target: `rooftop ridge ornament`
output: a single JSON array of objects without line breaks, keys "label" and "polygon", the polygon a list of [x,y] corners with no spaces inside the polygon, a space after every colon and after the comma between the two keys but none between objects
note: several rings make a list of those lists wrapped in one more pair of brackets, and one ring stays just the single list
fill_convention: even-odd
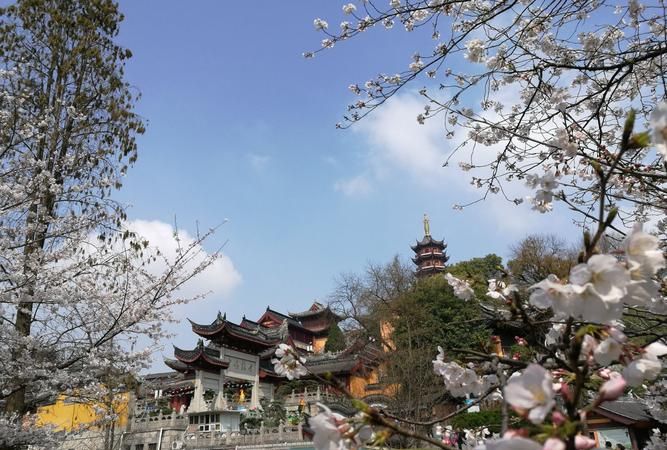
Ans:
[{"label": "rooftop ridge ornament", "polygon": [[425,212],[424,214],[423,223],[425,236],[430,236],[430,221],[429,217]]}]

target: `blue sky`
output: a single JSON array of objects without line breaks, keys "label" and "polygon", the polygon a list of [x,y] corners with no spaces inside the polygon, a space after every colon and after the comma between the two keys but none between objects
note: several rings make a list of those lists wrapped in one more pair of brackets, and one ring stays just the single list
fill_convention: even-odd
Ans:
[{"label": "blue sky", "polygon": [[209,250],[226,241],[225,262],[193,286],[216,291],[205,300],[178,309],[182,324],[173,327],[178,345],[191,347],[196,341],[184,318],[210,322],[220,309],[236,320],[244,313],[256,319],[268,305],[281,310],[301,310],[332,292],[336,274],[361,271],[367,262],[387,262],[394,254],[410,257],[409,245],[423,234],[421,222],[424,211],[430,214],[432,234],[447,241],[452,262],[493,252],[505,256],[509,245],[528,233],[554,231],[565,234],[574,230],[564,215],[539,216],[526,206],[514,209],[498,198],[458,213],[450,206],[475,198],[465,175],[456,168],[439,168],[449,144],[436,124],[419,127],[414,119],[422,103],[408,91],[359,126],[343,131],[334,129],[353,96],[346,87],[351,83],[361,83],[379,72],[394,73],[406,69],[416,48],[428,49],[432,44],[418,35],[407,35],[402,29],[376,30],[306,61],[300,54],[318,46],[322,37],[312,26],[314,17],[324,17],[334,28],[341,19],[341,2],[330,0],[296,0],[258,3],[209,1],[120,1],[125,18],[118,41],[135,54],[127,66],[126,79],[142,93],[137,111],[148,120],[148,132],[140,138],[139,161],[129,173],[118,199],[131,205],[128,216],[141,222],[156,245],[165,233],[151,232],[149,228],[178,221],[179,227],[193,234],[198,222],[203,229],[229,219],[207,246]]}]

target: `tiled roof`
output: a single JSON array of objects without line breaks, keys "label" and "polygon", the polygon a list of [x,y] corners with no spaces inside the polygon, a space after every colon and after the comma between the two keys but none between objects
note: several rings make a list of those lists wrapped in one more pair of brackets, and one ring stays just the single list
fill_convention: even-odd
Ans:
[{"label": "tiled roof", "polygon": [[304,328],[303,324],[297,319],[274,310],[269,307],[267,307],[266,311],[282,320],[287,320],[288,324],[298,328]]},{"label": "tiled roof", "polygon": [[646,409],[645,404],[631,400],[607,401],[595,408],[595,412],[611,419],[627,425],[638,422],[653,422],[654,420]]},{"label": "tiled roof", "polygon": [[213,369],[226,369],[229,365],[229,363],[219,358],[219,353],[212,349],[205,347],[202,340],[199,340],[197,347],[192,350],[184,350],[174,346],[174,355],[179,362],[183,363],[183,365],[175,365],[174,370],[177,366],[183,370],[198,368]]},{"label": "tiled roof", "polygon": [[281,339],[279,328],[267,328],[259,325],[252,327],[252,321],[247,321],[246,326],[237,325],[227,320],[224,316],[219,313],[217,318],[209,325],[198,324],[190,320],[193,331],[199,335],[210,339],[212,337],[224,331],[226,331],[234,337],[251,341],[268,346],[279,343]]},{"label": "tiled roof", "polygon": [[337,319],[340,320],[342,318],[332,311],[329,306],[325,306],[318,302],[315,302],[311,308],[305,311],[299,312],[290,312],[289,315],[294,318],[298,319],[311,317],[316,316],[323,314],[330,314]]},{"label": "tiled roof", "polygon": [[448,245],[444,243],[444,240],[439,240],[433,239],[429,234],[428,236],[424,236],[422,240],[421,241],[417,241],[416,245],[410,247],[414,250],[412,251],[417,251],[418,249],[422,247],[431,245],[439,247],[446,248],[447,246]]},{"label": "tiled roof", "polygon": [[308,358],[305,364],[306,368],[312,373],[317,375],[329,372],[333,373],[348,372],[360,363],[358,359],[355,355],[351,355],[347,356],[342,356],[334,358]]}]

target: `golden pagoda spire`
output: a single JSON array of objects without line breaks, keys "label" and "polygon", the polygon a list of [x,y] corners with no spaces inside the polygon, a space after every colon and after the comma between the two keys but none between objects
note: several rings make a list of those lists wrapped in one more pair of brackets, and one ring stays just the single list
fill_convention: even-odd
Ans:
[{"label": "golden pagoda spire", "polygon": [[430,220],[427,214],[425,212],[424,215],[424,220],[423,218],[424,230],[425,236],[430,236]]}]

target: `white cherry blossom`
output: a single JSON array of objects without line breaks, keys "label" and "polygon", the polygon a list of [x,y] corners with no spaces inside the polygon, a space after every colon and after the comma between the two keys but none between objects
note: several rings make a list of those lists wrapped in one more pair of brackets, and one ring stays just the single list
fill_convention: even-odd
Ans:
[{"label": "white cherry blossom", "polygon": [[310,418],[308,422],[314,432],[313,441],[313,445],[316,450],[341,450],[345,449],[344,440],[341,433],[341,428],[345,426],[345,417],[339,414],[332,412],[326,405],[318,404],[321,410],[318,414]]},{"label": "white cherry blossom", "polygon": [[573,294],[573,290],[571,285],[563,283],[556,276],[552,274],[542,281],[531,286],[532,292],[529,299],[531,304],[539,308],[545,309],[550,308],[558,315],[565,315],[565,313],[572,310]]},{"label": "white cherry blossom", "polygon": [[615,300],[620,299],[623,295],[624,287],[630,279],[629,275],[625,269],[616,258],[610,255],[598,254],[591,257],[587,263],[579,264],[573,267],[570,273],[570,282],[576,286],[583,286],[590,285],[595,292],[604,297],[611,300]]},{"label": "white cherry blossom", "polygon": [[304,365],[305,363],[305,359],[299,356],[293,348],[286,344],[282,343],[276,348],[275,355],[279,358],[274,358],[270,361],[274,364],[274,369],[278,375],[287,377],[290,380],[297,379],[307,374],[308,372]]},{"label": "white cherry blossom", "polygon": [[609,336],[598,344],[593,352],[594,358],[597,363],[603,366],[609,365],[613,362],[618,360],[623,351],[623,345],[626,340],[619,340],[611,336]]},{"label": "white cherry blossom", "polygon": [[667,345],[660,342],[654,342],[643,349],[641,355],[626,366],[622,372],[623,377],[627,381],[628,385],[635,387],[640,385],[645,381],[651,381],[657,378],[661,371],[663,366],[660,357],[667,355]]},{"label": "white cherry blossom", "polygon": [[545,337],[545,346],[551,346],[556,345],[559,343],[566,328],[566,325],[561,323],[554,323],[547,333]]},{"label": "white cherry blossom", "polygon": [[642,230],[641,223],[634,227],[632,232],[627,237],[624,242],[624,248],[630,271],[638,274],[645,279],[653,276],[659,270],[665,267],[665,260],[663,252],[659,246],[659,241],[657,237]]},{"label": "white cherry blossom", "polygon": [[653,145],[655,145],[656,151],[667,161],[667,101],[657,104],[650,117],[651,124],[651,128],[653,132]]},{"label": "white cherry blossom", "polygon": [[475,371],[469,368],[465,368],[454,362],[444,362],[444,351],[442,347],[438,347],[439,353],[433,363],[435,373],[443,377],[445,388],[453,397],[464,397],[470,395],[478,396],[484,391],[489,389],[497,383],[497,378],[495,375],[485,376],[481,378],[477,375]]},{"label": "white cherry blossom", "polygon": [[343,5],[342,9],[345,14],[352,14],[356,11],[356,7],[353,3],[350,3]]},{"label": "white cherry blossom", "polygon": [[313,22],[313,26],[314,26],[316,30],[321,31],[326,30],[328,27],[328,23],[324,20],[319,18],[315,18]]},{"label": "white cherry blossom", "polygon": [[459,279],[455,277],[450,273],[446,273],[445,277],[448,283],[453,289],[455,294],[459,299],[464,300],[471,300],[474,296],[474,292],[470,285],[467,281]]},{"label": "white cherry blossom", "polygon": [[474,39],[466,42],[466,50],[465,57],[470,61],[476,63],[483,63],[485,60],[485,49],[484,42],[480,39]]},{"label": "white cherry blossom", "polygon": [[528,411],[528,419],[535,424],[542,423],[546,417],[551,411],[555,405],[555,394],[553,388],[553,383],[551,373],[538,364],[530,364],[520,375],[511,377],[508,381],[504,389],[504,397],[509,404],[516,409],[523,411]]},{"label": "white cherry blossom", "polygon": [[505,285],[507,284],[502,281],[494,279],[488,279],[488,290],[486,296],[496,300],[501,300],[506,301],[513,292],[517,292],[518,290],[517,286],[513,284]]},{"label": "white cherry blossom", "polygon": [[622,305],[621,300],[627,292],[626,288],[630,280],[630,273],[612,255],[594,255],[585,263],[579,264],[572,268],[570,275],[570,280],[574,293],[573,300],[570,304],[571,308],[567,313],[574,317],[581,317],[583,320],[602,323],[608,323],[619,318],[622,312]]},{"label": "white cherry blossom", "polygon": [[599,394],[601,401],[612,401],[618,399],[623,393],[627,385],[626,381],[620,373],[616,372],[611,372],[608,380],[604,382],[600,389]]}]

